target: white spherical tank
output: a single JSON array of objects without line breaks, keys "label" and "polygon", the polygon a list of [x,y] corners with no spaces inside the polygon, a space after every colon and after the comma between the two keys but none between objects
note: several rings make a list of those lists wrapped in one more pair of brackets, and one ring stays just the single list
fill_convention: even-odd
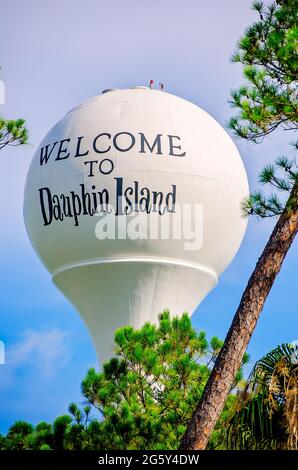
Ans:
[{"label": "white spherical tank", "polygon": [[26,228],[33,247],[51,274],[54,282],[79,311],[92,336],[100,361],[111,356],[115,328],[129,324],[138,328],[147,321],[156,322],[160,312],[167,308],[174,315],[180,315],[185,311],[192,313],[200,302],[216,284],[219,276],[235,256],[245,233],[247,222],[241,217],[240,202],[249,192],[246,174],[241,158],[234,143],[223,129],[211,116],[194,104],[166,92],[140,87],[130,89],[110,90],[74,108],[52,128],[43,140],[35,153],[28,173],[25,190],[24,213]]}]

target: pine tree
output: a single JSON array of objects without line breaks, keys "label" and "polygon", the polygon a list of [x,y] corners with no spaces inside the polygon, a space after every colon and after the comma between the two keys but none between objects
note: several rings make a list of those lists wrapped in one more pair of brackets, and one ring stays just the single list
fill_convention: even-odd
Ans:
[{"label": "pine tree", "polygon": [[[82,390],[85,406],[81,410],[75,403],[71,403],[68,410],[69,414],[58,417],[52,425],[42,422],[34,427],[27,423],[17,422],[10,428],[6,437],[0,435],[0,449],[69,450],[129,450],[134,449],[153,450],[177,449],[197,401],[201,394],[223,342],[214,336],[208,343],[205,333],[195,331],[186,313],[180,318],[171,318],[166,310],[160,316],[159,325],[145,324],[141,329],[136,330],[129,326],[119,329],[115,335],[115,356],[105,363],[101,372],[97,372],[94,368],[90,369],[82,383]],[[234,413],[236,394],[231,394],[210,442],[210,449],[222,448],[226,441],[226,432],[228,424]],[[243,371],[240,367],[234,385],[235,389],[242,387]],[[249,358],[245,355],[243,364],[248,362]]]},{"label": "pine tree", "polygon": [[[298,230],[298,174],[296,161],[281,157],[272,165],[266,166],[260,176],[261,183],[269,184],[285,196],[280,199],[275,193],[268,196],[259,191],[249,197],[241,206],[245,214],[254,214],[260,217],[280,216],[248,282],[222,348],[219,354],[202,396],[189,423],[181,444],[181,449],[205,449],[213,429],[223,408],[238,369],[267,297]],[[237,136],[258,143],[265,137],[278,129],[288,131],[298,130],[298,100],[297,89],[298,67],[298,0],[276,0],[270,5],[265,5],[261,2],[254,2],[253,7],[259,15],[258,21],[248,28],[239,44],[233,60],[243,64],[247,84],[232,92],[231,104],[239,110],[239,114],[231,119],[230,126]],[[298,147],[297,141],[293,146]]]},{"label": "pine tree", "polygon": [[26,144],[28,141],[28,131],[25,125],[25,119],[7,120],[0,116],[0,150],[7,146],[16,146]]}]

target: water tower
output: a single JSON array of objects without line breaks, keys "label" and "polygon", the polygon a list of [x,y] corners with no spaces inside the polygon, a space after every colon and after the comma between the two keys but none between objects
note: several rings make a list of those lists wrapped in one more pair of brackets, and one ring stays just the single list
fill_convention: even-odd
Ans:
[{"label": "water tower", "polygon": [[[34,248],[58,287],[79,311],[92,336],[100,362],[112,354],[113,335],[116,328],[129,324],[138,328],[147,321],[156,322],[159,313],[168,307],[172,315],[180,315],[186,311],[191,315],[202,300],[218,282],[218,278],[236,254],[246,230],[246,221],[241,218],[240,202],[248,193],[247,177],[241,158],[232,140],[218,123],[207,113],[192,103],[166,92],[142,87],[136,87],[129,89],[111,89],[75,107],[52,128],[40,144],[32,160],[25,186],[24,215],[27,232]],[[163,234],[148,236],[148,223],[162,227]],[[189,234],[193,234],[197,239],[192,241]]]}]

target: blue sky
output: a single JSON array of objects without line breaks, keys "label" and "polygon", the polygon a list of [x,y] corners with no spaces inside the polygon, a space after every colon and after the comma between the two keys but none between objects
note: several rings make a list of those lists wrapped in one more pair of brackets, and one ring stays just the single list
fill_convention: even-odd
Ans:
[{"label": "blue sky", "polygon": [[[22,212],[24,182],[30,161],[35,149],[49,128],[74,105],[111,87],[123,88],[135,85],[147,85],[151,78],[164,83],[167,91],[195,102],[225,126],[232,112],[228,104],[229,92],[243,82],[241,67],[230,62],[230,56],[245,27],[254,20],[255,15],[250,9],[250,0],[177,1],[171,0],[145,2],[138,0],[86,0],[82,1],[56,0],[49,2],[15,0],[2,5],[0,76],[6,87],[6,102],[0,109],[7,117],[25,117],[30,131],[30,145],[1,151],[0,244],[0,340],[4,341],[6,349],[6,365],[0,365],[0,432],[5,432],[14,419],[22,419],[35,423],[41,420],[51,420],[65,412],[70,401],[80,401],[80,382],[88,368],[96,364],[95,353],[88,333],[80,317],[56,288],[30,246],[24,227]],[[208,336],[224,337],[250,274],[272,229],[272,221],[260,222],[251,220],[245,239],[237,256],[221,278],[219,284],[202,303],[193,317],[194,327],[206,330]],[[298,255],[296,240],[269,297],[249,347],[252,362],[279,343],[298,339],[298,321],[296,297]],[[248,172],[251,188],[256,188],[258,172],[262,166],[282,154],[292,155],[286,136],[276,134],[259,145],[236,141]]]}]

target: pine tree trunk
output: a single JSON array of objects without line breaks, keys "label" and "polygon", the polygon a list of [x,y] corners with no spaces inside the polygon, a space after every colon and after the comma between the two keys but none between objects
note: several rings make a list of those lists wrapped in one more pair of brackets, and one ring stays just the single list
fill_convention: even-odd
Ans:
[{"label": "pine tree trunk", "polygon": [[297,233],[298,227],[298,183],[296,183],[289,198],[286,208],[281,215],[260,258],[259,259],[246,287],[222,348],[219,354],[200,401],[196,408],[181,442],[181,450],[202,450],[206,448],[210,436],[223,408],[237,372],[242,362],[243,357],[267,297],[276,277],[280,270],[285,257]]}]

